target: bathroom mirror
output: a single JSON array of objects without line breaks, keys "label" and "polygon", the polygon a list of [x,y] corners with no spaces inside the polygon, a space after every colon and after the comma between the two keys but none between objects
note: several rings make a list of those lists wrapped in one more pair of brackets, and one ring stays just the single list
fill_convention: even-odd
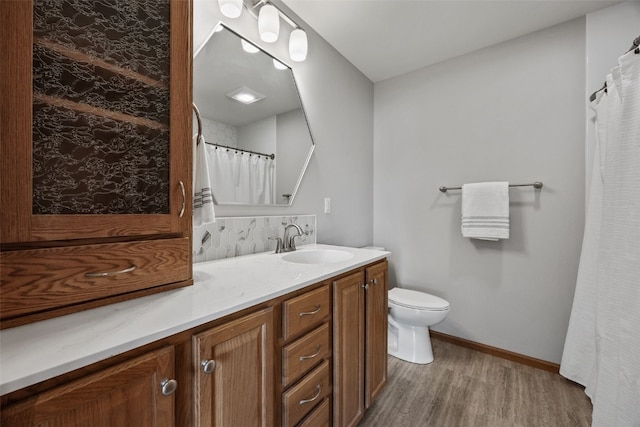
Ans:
[{"label": "bathroom mirror", "polygon": [[[193,69],[193,100],[201,115],[202,133],[205,139],[214,199],[217,204],[266,205],[291,205],[315,147],[291,68],[254,45],[220,23],[203,46],[194,54]],[[194,134],[197,121],[194,117]]]}]

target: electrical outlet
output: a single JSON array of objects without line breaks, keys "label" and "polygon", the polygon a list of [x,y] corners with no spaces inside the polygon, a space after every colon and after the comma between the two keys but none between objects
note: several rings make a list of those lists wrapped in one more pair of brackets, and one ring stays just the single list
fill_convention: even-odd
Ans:
[{"label": "electrical outlet", "polygon": [[331,199],[329,198],[324,198],[324,213],[327,214],[331,212]]}]

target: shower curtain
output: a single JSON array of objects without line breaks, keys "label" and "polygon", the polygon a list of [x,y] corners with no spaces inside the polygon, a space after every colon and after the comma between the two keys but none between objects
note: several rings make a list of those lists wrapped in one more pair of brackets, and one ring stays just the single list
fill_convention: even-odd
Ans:
[{"label": "shower curtain", "polygon": [[619,63],[607,77],[607,91],[600,91],[591,105],[596,114],[596,132],[597,138],[587,210],[582,251],[573,305],[560,370],[561,375],[585,386],[585,391],[593,403],[593,426],[640,426],[640,55],[632,50],[619,58]]},{"label": "shower curtain", "polygon": [[229,149],[217,148],[209,144],[207,148],[214,191],[214,196],[217,202],[248,204],[270,204],[275,203],[275,188],[274,184],[275,174],[275,164],[272,158]]}]

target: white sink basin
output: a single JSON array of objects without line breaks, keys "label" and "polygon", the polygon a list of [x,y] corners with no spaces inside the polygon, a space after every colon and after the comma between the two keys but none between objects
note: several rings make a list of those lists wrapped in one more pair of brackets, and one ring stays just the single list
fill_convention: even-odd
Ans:
[{"label": "white sink basin", "polygon": [[319,249],[315,250],[301,250],[289,253],[282,257],[283,260],[294,263],[311,264],[318,264],[335,263],[345,261],[353,257],[352,253],[346,251],[329,249]]}]

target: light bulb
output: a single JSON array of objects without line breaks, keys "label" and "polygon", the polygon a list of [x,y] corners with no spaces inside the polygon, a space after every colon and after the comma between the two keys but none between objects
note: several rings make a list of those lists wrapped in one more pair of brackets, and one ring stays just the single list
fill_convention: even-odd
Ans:
[{"label": "light bulb", "polygon": [[308,48],[308,43],[306,33],[301,29],[297,28],[291,32],[289,43],[289,49],[290,57],[293,61],[300,62],[305,60],[307,56]]},{"label": "light bulb", "polygon": [[288,67],[281,62],[275,59],[273,59],[273,64],[276,69],[281,70],[286,70]]},{"label": "light bulb", "polygon": [[280,26],[278,10],[273,5],[267,4],[260,9],[259,13],[258,24],[260,36],[262,41],[269,43],[275,42],[278,39]]},{"label": "light bulb", "polygon": [[242,11],[243,0],[218,0],[220,10],[223,15],[229,18],[235,18],[239,17]]},{"label": "light bulb", "polygon": [[241,42],[243,50],[248,53],[255,53],[259,52],[259,49],[257,47],[250,43],[242,39],[241,38]]}]

